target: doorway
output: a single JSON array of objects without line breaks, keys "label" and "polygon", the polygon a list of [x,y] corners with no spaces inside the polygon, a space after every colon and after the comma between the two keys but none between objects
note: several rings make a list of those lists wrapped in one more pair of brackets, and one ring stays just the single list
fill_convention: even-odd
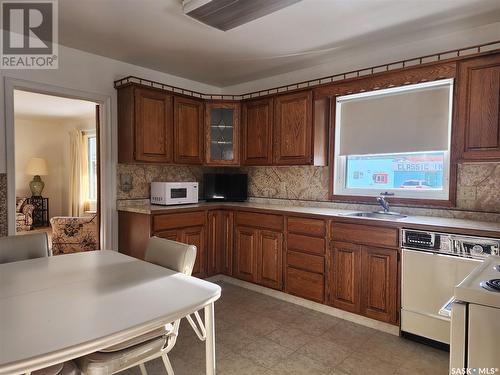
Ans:
[{"label": "doorway", "polygon": [[[14,114],[15,183],[16,217],[16,234],[20,235],[38,232],[48,233],[49,245],[54,244],[53,249],[54,254],[78,251],[81,246],[83,250],[94,250],[100,248],[99,218],[100,198],[99,105],[95,102],[15,89],[13,94]],[[80,229],[78,234],[70,238],[67,230],[68,224]]]}]

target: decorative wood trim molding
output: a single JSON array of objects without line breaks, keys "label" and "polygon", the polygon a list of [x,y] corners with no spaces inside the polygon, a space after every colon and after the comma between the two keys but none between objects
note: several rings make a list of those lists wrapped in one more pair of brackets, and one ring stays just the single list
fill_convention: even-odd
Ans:
[{"label": "decorative wood trim molding", "polygon": [[137,84],[170,92],[206,100],[243,100],[307,89],[316,88],[323,86],[359,78],[364,78],[396,70],[402,70],[408,68],[460,60],[485,54],[495,53],[500,51],[500,40],[478,45],[476,45],[408,59],[337,74],[268,89],[242,94],[208,94],[186,89],[163,83],[133,76],[127,76],[114,82],[114,87],[118,88],[133,84]]}]

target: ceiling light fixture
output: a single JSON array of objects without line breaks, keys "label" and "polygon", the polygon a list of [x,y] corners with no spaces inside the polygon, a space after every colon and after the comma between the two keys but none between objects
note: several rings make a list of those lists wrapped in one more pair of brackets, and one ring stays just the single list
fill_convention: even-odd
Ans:
[{"label": "ceiling light fixture", "polygon": [[223,31],[229,30],[294,4],[302,0],[183,0],[183,9],[185,14],[203,23]]}]

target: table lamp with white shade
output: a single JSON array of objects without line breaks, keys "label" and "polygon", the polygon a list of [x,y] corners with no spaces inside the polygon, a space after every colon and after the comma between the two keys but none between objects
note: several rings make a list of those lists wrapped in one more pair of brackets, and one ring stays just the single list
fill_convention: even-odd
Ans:
[{"label": "table lamp with white shade", "polygon": [[30,183],[30,188],[33,196],[40,197],[42,192],[44,188],[44,182],[42,181],[40,176],[44,176],[48,175],[48,170],[46,160],[42,158],[31,158],[28,163],[26,169],[26,174],[35,176]]}]

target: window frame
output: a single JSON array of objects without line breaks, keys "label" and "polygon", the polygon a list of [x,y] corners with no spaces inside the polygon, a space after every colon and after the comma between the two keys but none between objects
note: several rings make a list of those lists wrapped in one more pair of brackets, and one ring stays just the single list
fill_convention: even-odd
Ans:
[{"label": "window frame", "polygon": [[[98,141],[97,132],[93,130],[89,131],[84,131],[85,138],[86,142],[87,167],[88,181],[89,185],[87,189],[88,196],[84,199],[84,210],[87,212],[93,212],[97,211],[98,189],[99,189],[98,184],[98,171],[96,168],[96,176],[95,180],[96,190],[96,198],[91,200],[90,195],[90,181],[91,183],[90,174],[91,169],[90,141],[91,138],[95,139],[96,161],[98,157]],[[97,167],[98,169],[98,162]]]},{"label": "window frame", "polygon": [[410,85],[422,83],[442,82],[447,80],[451,81],[450,110],[450,119],[448,143],[448,151],[445,156],[445,166],[447,170],[444,174],[447,184],[447,194],[439,198],[431,199],[421,196],[416,197],[398,195],[388,197],[392,203],[418,207],[427,206],[454,207],[456,203],[457,175],[457,154],[455,146],[456,133],[454,129],[455,117],[454,108],[456,107],[455,98],[456,85],[455,81],[456,70],[453,65],[445,74],[446,65],[442,63],[443,73],[438,76],[438,70],[430,73],[427,69],[411,68],[404,68],[397,72],[381,73],[375,77],[361,78],[355,78],[351,79],[336,90],[330,98],[331,102],[330,109],[330,133],[329,192],[330,200],[336,202],[363,203],[374,203],[377,195],[352,194],[349,190],[336,191],[335,186],[338,170],[347,167],[338,164],[339,137],[337,135],[337,116],[340,111],[336,111],[337,98],[344,96],[388,89],[401,88]]},{"label": "window frame", "polygon": [[[367,188],[349,188],[345,187],[347,173],[347,156],[343,156],[335,155],[336,167],[335,165],[334,172],[333,189],[338,195],[345,196],[357,196],[374,198],[378,196],[382,193],[390,193],[386,195],[389,197],[401,199],[415,199],[440,201],[449,199],[450,181],[450,151],[444,151],[443,170],[443,189],[439,191],[434,190],[400,189],[381,188],[376,192],[377,189]],[[392,153],[390,154],[376,154],[379,155],[394,155],[399,153]],[[359,155],[348,155],[351,156],[361,156]],[[334,189],[338,186],[338,190]]]}]

